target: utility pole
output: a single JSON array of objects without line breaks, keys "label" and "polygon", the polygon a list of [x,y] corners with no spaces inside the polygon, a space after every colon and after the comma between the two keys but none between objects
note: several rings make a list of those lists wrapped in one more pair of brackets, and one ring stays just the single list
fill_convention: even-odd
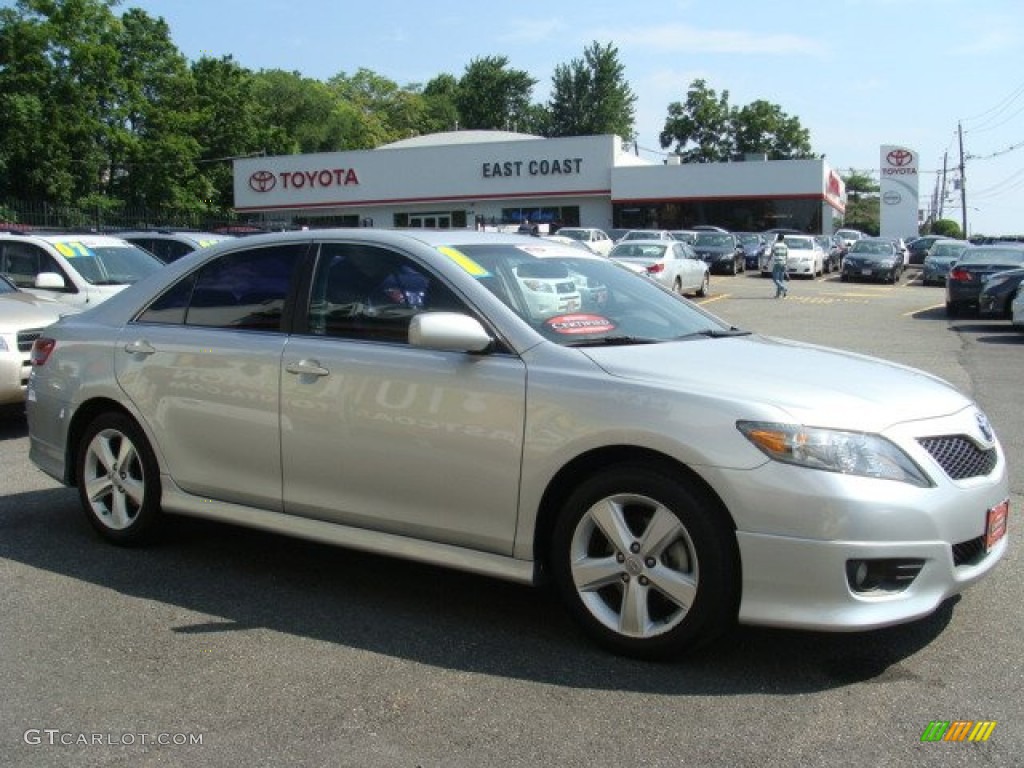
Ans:
[{"label": "utility pole", "polygon": [[959,152],[960,191],[961,195],[962,223],[963,235],[965,239],[968,237],[967,222],[966,187],[964,157],[963,140],[962,123],[958,122]]}]

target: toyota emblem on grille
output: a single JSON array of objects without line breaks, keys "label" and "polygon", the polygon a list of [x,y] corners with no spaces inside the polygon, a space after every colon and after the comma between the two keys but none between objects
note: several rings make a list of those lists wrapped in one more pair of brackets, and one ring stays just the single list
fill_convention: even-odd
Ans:
[{"label": "toyota emblem on grille", "polygon": [[992,442],[994,439],[994,433],[990,424],[986,416],[979,411],[976,415],[976,420],[982,435],[987,441]]},{"label": "toyota emblem on grille", "polygon": [[272,172],[264,170],[253,172],[249,178],[249,186],[254,192],[265,193],[271,191],[276,185],[276,178]]},{"label": "toyota emblem on grille", "polygon": [[903,167],[909,165],[913,159],[913,154],[911,151],[904,149],[894,149],[887,153],[886,157],[887,161],[891,166],[898,167]]}]

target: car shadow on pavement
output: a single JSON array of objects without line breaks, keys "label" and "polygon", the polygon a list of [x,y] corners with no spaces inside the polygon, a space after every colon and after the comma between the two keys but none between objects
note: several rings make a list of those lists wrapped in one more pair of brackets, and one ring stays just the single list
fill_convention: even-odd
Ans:
[{"label": "car shadow on pavement", "polygon": [[952,324],[951,330],[959,333],[970,334],[974,340],[980,343],[1003,345],[1013,345],[1024,344],[1024,333],[1018,328],[1006,322],[977,320],[972,322]]},{"label": "car shadow on pavement", "polygon": [[[195,638],[196,644],[210,643],[212,635],[265,629],[444,668],[575,688],[634,691],[678,696],[751,694],[797,695],[865,681],[884,682],[913,678],[900,663],[933,641],[952,619],[956,599],[944,603],[934,615],[912,624],[877,631],[837,634],[740,627],[709,648],[673,663],[650,663],[616,657],[594,646],[576,630],[549,591],[487,578],[206,521],[174,518],[163,543],[140,549],[118,548],[98,539],[84,518],[74,489],[61,488],[0,497],[0,558],[137,598],[183,608],[209,617],[192,624],[154,623],[151,630]],[[17,589],[27,581],[18,578],[5,589]],[[61,627],[51,627],[51,637],[62,638]],[[16,626],[19,618],[8,616],[9,626]],[[125,630],[111,625],[112,636]]]}]

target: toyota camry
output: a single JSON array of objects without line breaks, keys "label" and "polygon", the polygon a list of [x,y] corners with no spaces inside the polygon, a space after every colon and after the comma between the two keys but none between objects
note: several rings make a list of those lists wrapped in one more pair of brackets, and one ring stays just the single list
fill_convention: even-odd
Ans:
[{"label": "toyota camry", "polygon": [[151,542],[175,515],[192,515],[537,585],[552,584],[568,612],[593,639],[616,652],[646,658],[674,657],[717,637],[734,622],[820,630],[862,630],[918,619],[991,572],[1007,548],[1008,483],[1005,456],[991,424],[971,399],[932,375],[877,359],[765,336],[730,326],[659,283],[598,255],[533,237],[472,232],[352,229],[278,233],[222,243],[184,257],[88,311],[52,325],[33,345],[27,407],[31,460],[52,477],[77,489],[85,515],[99,535],[119,546]]}]

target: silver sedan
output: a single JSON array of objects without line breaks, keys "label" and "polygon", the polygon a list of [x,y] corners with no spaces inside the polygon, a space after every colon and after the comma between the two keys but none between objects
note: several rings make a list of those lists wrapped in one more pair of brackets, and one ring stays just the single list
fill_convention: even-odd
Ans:
[{"label": "silver sedan", "polygon": [[224,243],[185,257],[84,314],[64,318],[35,341],[27,404],[31,459],[43,471],[78,490],[86,517],[100,535],[121,546],[153,540],[173,514],[203,517],[529,583],[551,582],[569,613],[592,638],[617,652],[645,658],[671,657],[720,636],[733,622],[831,630],[866,629],[914,620],[990,573],[1005,552],[1008,487],[1005,455],[989,422],[969,398],[931,375],[862,356],[765,337],[731,327],[664,287],[602,257],[536,238],[460,231],[415,232],[362,229],[280,233]]}]

